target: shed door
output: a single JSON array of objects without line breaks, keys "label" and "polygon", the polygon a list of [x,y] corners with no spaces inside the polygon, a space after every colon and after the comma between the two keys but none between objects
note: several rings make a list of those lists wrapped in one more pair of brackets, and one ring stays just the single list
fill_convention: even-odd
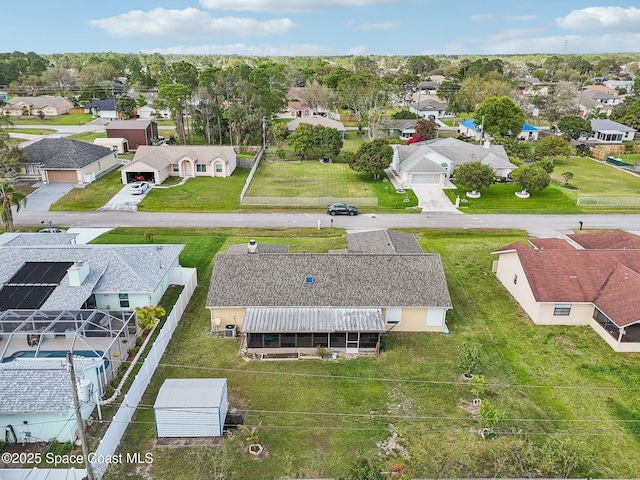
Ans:
[{"label": "shed door", "polygon": [[346,342],[346,354],[358,354],[359,336],[359,332],[348,332]]},{"label": "shed door", "polygon": [[73,170],[47,170],[47,176],[49,183],[78,183],[77,171]]}]

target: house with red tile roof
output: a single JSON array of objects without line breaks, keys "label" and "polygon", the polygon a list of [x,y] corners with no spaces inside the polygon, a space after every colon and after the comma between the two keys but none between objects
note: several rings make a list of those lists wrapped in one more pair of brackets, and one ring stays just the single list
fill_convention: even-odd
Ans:
[{"label": "house with red tile roof", "polygon": [[507,245],[492,253],[498,255],[498,260],[494,262],[493,271],[504,286],[534,322],[541,325],[576,325],[589,326],[605,340],[616,352],[640,352],[640,237],[626,232],[603,232],[571,235],[566,240],[556,239],[532,239],[529,246],[519,242]]}]

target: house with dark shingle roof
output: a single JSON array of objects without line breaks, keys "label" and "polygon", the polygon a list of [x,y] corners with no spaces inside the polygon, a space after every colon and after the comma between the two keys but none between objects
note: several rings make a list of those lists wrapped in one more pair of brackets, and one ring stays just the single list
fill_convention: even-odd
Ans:
[{"label": "house with dark shingle roof", "polygon": [[112,119],[117,119],[118,115],[116,105],[116,99],[100,99],[87,104],[84,107],[85,113],[90,113],[101,118]]},{"label": "house with dark shingle roof", "polygon": [[493,270],[499,280],[534,322],[541,325],[577,325],[590,326],[617,352],[640,352],[640,237],[624,232],[605,232],[570,235],[568,240],[536,239],[531,242],[534,248],[518,242],[503,247],[493,253],[499,256],[494,263]]},{"label": "house with dark shingle roof", "polygon": [[[436,254],[416,253],[361,253],[327,254],[253,253],[241,254],[229,253],[216,255],[206,306],[210,311],[213,324],[237,329],[242,336],[244,350],[249,353],[261,354],[282,353],[294,355],[314,355],[318,346],[341,355],[378,352],[380,335],[388,331],[421,332],[448,332],[445,321],[446,313],[452,306],[440,257]],[[413,249],[413,245],[404,238],[396,238],[394,243],[400,249]]]},{"label": "house with dark shingle roof", "polygon": [[27,158],[27,163],[19,177],[49,183],[90,183],[100,176],[118,166],[118,157],[111,149],[97,145],[66,138],[55,138],[47,137],[24,147],[23,151]]}]

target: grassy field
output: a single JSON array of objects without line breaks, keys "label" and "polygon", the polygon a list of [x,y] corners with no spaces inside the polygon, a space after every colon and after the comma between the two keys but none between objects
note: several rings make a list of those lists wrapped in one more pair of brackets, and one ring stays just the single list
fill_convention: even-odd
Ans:
[{"label": "grassy field", "polygon": [[231,177],[226,178],[216,177],[218,178],[203,177],[191,178],[183,185],[167,189],[152,189],[145,197],[137,209],[141,211],[203,212],[213,212],[236,211],[240,209],[239,196],[250,170],[237,167]]},{"label": "grassy field", "polygon": [[108,173],[84,188],[73,188],[66,194],[51,205],[50,210],[55,211],[93,211],[105,205],[123,186],[121,182],[121,176],[119,168]]},{"label": "grassy field", "polygon": [[[292,252],[321,252],[347,246],[341,229],[269,230],[215,229],[179,230],[157,228],[154,233],[156,243],[186,243],[181,264],[198,268],[199,285],[124,438],[119,452],[152,452],[154,460],[143,475],[136,476],[136,465],[114,465],[105,478],[208,479],[219,475],[226,480],[281,478],[318,478],[342,475],[359,453],[372,459],[382,452],[377,443],[389,439],[391,430],[399,434],[399,444],[408,450],[409,459],[393,454],[382,458],[385,467],[404,462],[413,477],[452,478],[507,476],[531,454],[536,469],[556,457],[547,447],[553,445],[575,466],[570,477],[633,478],[640,469],[640,457],[621,453],[637,451],[640,440],[638,425],[640,358],[636,355],[614,353],[590,328],[534,326],[491,274],[492,250],[525,237],[518,231],[447,231],[413,230],[425,250],[441,254],[454,307],[446,319],[452,334],[385,334],[386,350],[378,357],[331,361],[313,360],[289,362],[244,362],[238,355],[238,343],[228,339],[216,339],[206,334],[211,325],[205,303],[213,256],[228,245],[255,238],[260,242],[281,242],[289,244]],[[259,438],[269,454],[256,459],[249,457],[241,435],[223,439],[219,447],[156,447],[152,405],[164,378],[227,377],[231,405],[245,415],[246,424],[259,426]],[[464,343],[480,346],[482,360],[477,373],[483,375],[488,385],[483,399],[506,417],[496,425],[497,438],[486,442],[476,433],[483,421],[468,407],[472,394],[458,367],[459,348]],[[97,239],[99,243],[144,243],[144,229],[117,229]]]},{"label": "grassy field", "polygon": [[98,138],[106,138],[106,132],[85,132],[72,135],[68,138],[89,143],[93,143],[94,140]]},{"label": "grassy field", "polygon": [[259,167],[245,196],[276,197],[314,197],[318,196],[345,197],[378,197],[378,204],[377,211],[395,210],[399,209],[403,210],[417,205],[417,199],[410,189],[407,193],[410,202],[404,202],[405,196],[397,194],[391,183],[373,179],[371,174],[364,174],[353,171],[348,165],[339,163],[325,164],[312,160],[293,162],[262,162]]},{"label": "grassy field", "polygon": [[40,125],[83,125],[95,119],[91,114],[74,114],[72,115],[63,115],[52,117],[45,117],[43,120],[36,116],[24,116],[10,117],[11,122],[16,125],[25,125],[29,124]]},{"label": "grassy field", "polygon": [[[635,197],[640,196],[640,177],[633,175],[587,157],[559,157],[554,160],[556,166],[552,176],[552,185],[543,191],[532,191],[529,199],[520,199],[514,194],[522,189],[517,184],[496,184],[481,190],[482,196],[478,199],[466,199],[465,193],[469,190],[461,187],[456,190],[444,190],[453,203],[457,195],[466,200],[461,203],[461,211],[471,213],[638,213],[640,208],[628,207],[586,207],[576,205],[578,196],[616,196]],[[570,183],[578,188],[577,190],[563,188],[564,180],[561,174],[568,171],[572,172],[574,176]]]}]

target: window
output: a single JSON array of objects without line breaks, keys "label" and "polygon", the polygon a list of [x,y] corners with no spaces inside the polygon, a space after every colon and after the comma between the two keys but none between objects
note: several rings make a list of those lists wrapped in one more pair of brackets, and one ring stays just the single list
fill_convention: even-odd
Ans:
[{"label": "window", "polygon": [[316,347],[320,346],[321,347],[328,347],[328,334],[326,333],[314,333],[313,336],[313,345]]},{"label": "window", "polygon": [[285,347],[295,347],[296,345],[296,334],[294,333],[281,333],[280,336],[280,346],[284,348]]},{"label": "window", "polygon": [[517,280],[518,278],[517,274],[514,274],[513,283],[516,284],[517,284]]},{"label": "window", "polygon": [[37,164],[27,164],[26,167],[26,173],[29,174],[39,174],[39,168]]},{"label": "window", "polygon": [[121,308],[129,308],[130,306],[130,304],[128,294],[119,294],[119,303]]},{"label": "window", "polygon": [[179,165],[177,163],[173,163],[175,164],[172,164],[172,172],[176,173],[179,172]]},{"label": "window", "polygon": [[223,168],[222,163],[219,163],[219,162],[215,164],[215,172],[217,173],[221,173],[223,172]]},{"label": "window", "polygon": [[402,308],[396,307],[387,307],[386,310],[386,323],[389,324],[399,324],[401,320],[402,312]]},{"label": "window", "polygon": [[207,165],[205,164],[196,164],[196,172],[205,173],[207,172]]},{"label": "window", "polygon": [[344,332],[340,332],[342,333],[331,333],[330,336],[330,346],[333,348],[344,348],[346,344],[346,336]]},{"label": "window", "polygon": [[571,308],[571,304],[555,304],[553,315],[556,316],[569,316],[570,314]]},{"label": "window", "polygon": [[310,333],[298,333],[297,336],[297,346],[300,347],[307,347],[309,348],[314,346],[312,340],[312,334]]}]

